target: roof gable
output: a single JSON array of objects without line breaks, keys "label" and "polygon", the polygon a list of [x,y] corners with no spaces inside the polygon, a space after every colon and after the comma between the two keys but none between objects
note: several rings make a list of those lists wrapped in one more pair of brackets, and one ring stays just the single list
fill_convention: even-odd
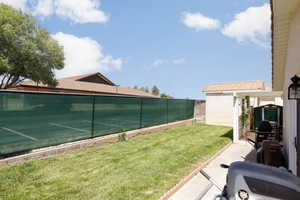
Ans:
[{"label": "roof gable", "polygon": [[115,86],[115,84],[110,80],[106,77],[100,73],[94,73],[92,74],[88,74],[76,76],[68,77],[60,79],[58,80],[69,80],[85,82],[95,83],[108,85]]}]

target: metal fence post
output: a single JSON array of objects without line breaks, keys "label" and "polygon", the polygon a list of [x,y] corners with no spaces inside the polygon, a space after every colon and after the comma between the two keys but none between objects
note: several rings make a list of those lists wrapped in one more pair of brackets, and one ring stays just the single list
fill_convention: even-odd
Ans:
[{"label": "metal fence post", "polygon": [[92,125],[91,130],[91,136],[93,139],[94,135],[94,122],[95,108],[95,96],[93,96],[93,100],[92,103],[93,101],[92,110],[92,120],[91,124],[92,122],[91,127]]},{"label": "metal fence post", "polygon": [[170,99],[166,99],[167,103],[167,123],[169,123],[169,111],[168,113],[169,107],[169,102],[168,104],[169,100]]},{"label": "metal fence post", "polygon": [[140,98],[140,128],[142,128],[142,116],[143,102],[143,98]]},{"label": "metal fence post", "polygon": [[196,102],[194,99],[192,105],[193,109],[193,113],[192,117],[193,115],[193,119],[196,119],[196,112],[197,112],[196,108],[197,104],[196,106]]}]

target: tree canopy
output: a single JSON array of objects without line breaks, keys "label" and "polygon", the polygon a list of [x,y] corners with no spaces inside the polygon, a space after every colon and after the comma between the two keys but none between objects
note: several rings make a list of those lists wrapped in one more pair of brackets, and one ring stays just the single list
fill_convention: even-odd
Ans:
[{"label": "tree canopy", "polygon": [[163,98],[173,99],[173,97],[167,94],[163,93],[162,94],[161,92],[160,97]]},{"label": "tree canopy", "polygon": [[51,35],[44,29],[39,26],[31,15],[15,9],[9,6],[0,3],[0,88],[9,88],[14,86],[25,79],[30,79],[38,83],[42,83],[50,86],[54,86],[58,83],[55,78],[54,70],[58,70],[64,68],[64,60],[63,47],[60,46],[56,40],[52,39]]},{"label": "tree canopy", "polygon": [[[162,98],[167,98],[172,99],[173,97],[165,93],[161,93],[160,95],[160,91],[158,87],[157,86],[153,86],[151,90],[151,94],[158,96],[160,96]],[[146,87],[143,86],[139,88],[136,84],[133,88],[136,89],[149,93],[150,93],[149,89],[146,85]]]},{"label": "tree canopy", "polygon": [[161,93],[160,92],[157,86],[153,86],[151,92],[152,94],[157,96]]}]

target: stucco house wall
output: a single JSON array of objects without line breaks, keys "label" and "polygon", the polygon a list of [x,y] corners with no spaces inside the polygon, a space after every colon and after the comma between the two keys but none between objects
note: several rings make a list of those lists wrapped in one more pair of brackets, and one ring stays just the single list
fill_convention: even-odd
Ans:
[{"label": "stucco house wall", "polygon": [[299,6],[292,18],[290,25],[290,30],[288,44],[286,63],[284,77],[284,87],[283,99],[284,105],[283,109],[284,119],[283,124],[284,138],[284,142],[285,150],[288,155],[289,161],[288,159],[289,168],[296,173],[297,166],[296,151],[294,142],[296,141],[294,139],[297,135],[297,108],[295,100],[288,100],[287,95],[288,97],[288,92],[287,88],[291,83],[290,79],[296,74],[300,75],[300,58],[299,54],[300,50],[300,36],[299,38],[300,30],[300,11]]},{"label": "stucco house wall", "polygon": [[[233,98],[234,93],[232,92],[228,92],[226,93],[207,93],[206,96],[206,123],[209,124],[216,125],[220,125],[233,126],[234,112],[234,96]],[[282,106],[282,98],[280,97],[250,97],[250,106],[252,107],[256,107],[265,105],[269,104],[273,104]]]},{"label": "stucco house wall", "polygon": [[206,94],[206,123],[208,124],[221,125],[232,126],[233,124],[233,95],[231,94],[226,95],[224,94]]}]

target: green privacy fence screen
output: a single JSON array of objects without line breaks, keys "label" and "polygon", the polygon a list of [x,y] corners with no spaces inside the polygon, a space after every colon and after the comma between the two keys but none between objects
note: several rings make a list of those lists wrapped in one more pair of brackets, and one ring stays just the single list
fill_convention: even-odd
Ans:
[{"label": "green privacy fence screen", "polygon": [[75,95],[59,94],[30,93],[0,91],[0,155],[23,151],[90,138],[146,127],[193,118],[194,114],[194,100],[146,98],[106,96]]}]

